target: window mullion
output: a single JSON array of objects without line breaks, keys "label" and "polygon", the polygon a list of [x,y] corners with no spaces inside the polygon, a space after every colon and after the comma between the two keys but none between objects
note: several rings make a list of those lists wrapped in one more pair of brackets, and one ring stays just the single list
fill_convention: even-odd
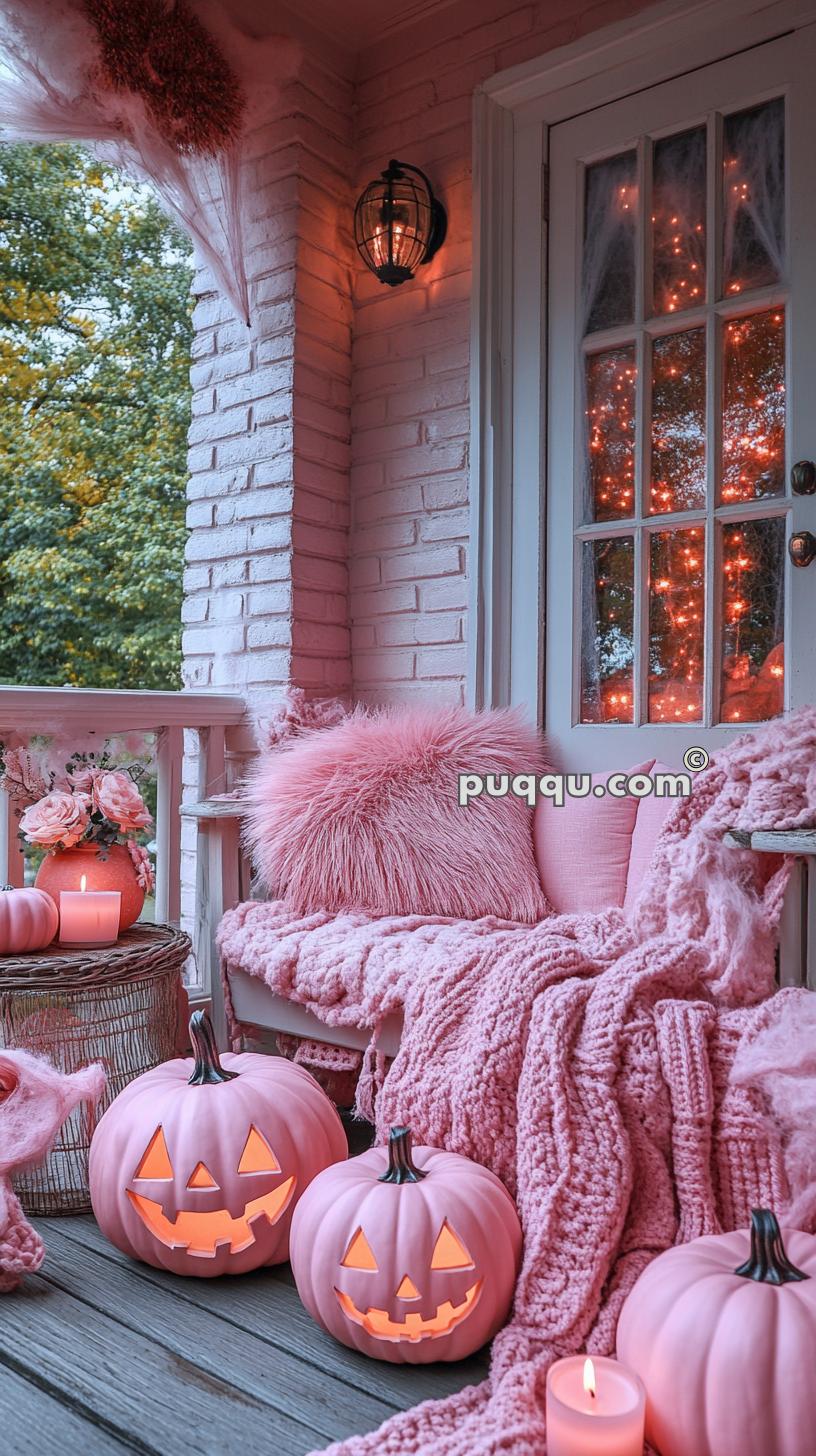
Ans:
[{"label": "window mullion", "polygon": [[703,725],[710,728],[718,715],[721,593],[716,589],[720,578],[720,549],[715,518],[718,482],[721,477],[721,441],[720,418],[721,386],[721,333],[717,305],[721,290],[722,264],[722,118],[717,112],[709,117],[707,140],[707,203],[706,266],[707,288],[706,356],[706,503],[704,615],[705,619]]},{"label": "window mullion", "polygon": [[636,259],[636,288],[637,310],[636,321],[637,401],[635,444],[634,546],[633,687],[633,723],[637,726],[647,721],[648,701],[648,555],[643,527],[650,468],[651,372],[651,351],[645,325],[652,311],[652,144],[650,138],[642,137],[638,144],[638,184],[640,203],[640,221]]}]

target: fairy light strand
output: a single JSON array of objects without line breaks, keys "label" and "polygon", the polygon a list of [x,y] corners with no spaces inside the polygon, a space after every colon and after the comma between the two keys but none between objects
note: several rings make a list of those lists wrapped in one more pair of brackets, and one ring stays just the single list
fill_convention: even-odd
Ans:
[{"label": "fairy light strand", "polygon": [[[785,416],[784,311],[780,306],[726,322],[723,334],[722,503],[735,504],[778,495],[784,490]],[[649,720],[657,723],[702,721],[704,688],[705,522],[654,533],[649,539],[651,591],[649,610]],[[781,712],[784,671],[782,646],[757,616],[757,605],[769,584],[761,537],[771,520],[725,524],[722,530],[723,721],[752,721]],[[657,340],[653,352],[652,476],[648,509],[653,516],[705,506],[704,337],[699,327]],[[637,375],[634,346],[624,346],[587,357],[586,402],[590,488],[595,522],[627,520],[635,514],[635,422]],[[686,312],[705,299],[705,221],[658,206],[651,215],[656,314]],[[596,655],[611,664],[631,650],[634,618],[633,552],[620,541],[596,542]],[[585,694],[585,720],[628,722],[634,714],[631,651],[627,665],[611,669],[594,688],[594,705]],[[750,205],[750,182],[738,174],[738,158],[724,160],[726,192],[736,210]],[[614,200],[627,213],[637,201],[636,189],[620,186]],[[739,295],[752,280],[735,278],[726,287],[730,295]],[[606,566],[598,569],[598,555],[606,546]]]}]

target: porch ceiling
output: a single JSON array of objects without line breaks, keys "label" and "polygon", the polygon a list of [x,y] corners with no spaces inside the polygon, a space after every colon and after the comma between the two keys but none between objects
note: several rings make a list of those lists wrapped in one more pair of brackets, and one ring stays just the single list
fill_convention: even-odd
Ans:
[{"label": "porch ceiling", "polygon": [[[311,0],[308,10],[308,23],[348,52],[355,53],[384,38],[450,8],[458,0],[403,0],[399,7],[384,6],[381,0]],[[237,22],[251,32],[263,34],[281,30],[282,12],[288,7],[259,5],[257,0],[224,0],[225,8],[231,12]],[[298,10],[294,3],[290,9]]]}]

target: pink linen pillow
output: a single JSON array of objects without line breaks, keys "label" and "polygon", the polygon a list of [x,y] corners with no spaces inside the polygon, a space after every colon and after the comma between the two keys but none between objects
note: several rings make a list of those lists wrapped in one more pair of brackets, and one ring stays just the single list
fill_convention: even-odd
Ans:
[{"label": "pink linen pillow", "polygon": [[[535,808],[534,829],[535,852],[543,891],[557,912],[595,912],[613,906],[622,907],[626,893],[631,847],[640,801],[634,797],[597,797],[592,793],[583,798],[567,798],[562,807],[540,797]],[[651,759],[628,770],[630,774],[651,772],[652,764]],[[592,786],[606,783],[609,773],[592,775]]]},{"label": "pink linen pillow", "polygon": [[533,924],[550,912],[539,883],[532,847],[532,811],[524,800],[513,796],[472,798],[464,808],[458,805],[458,773],[496,774],[543,773],[547,769],[543,739],[517,709],[472,713],[458,706],[384,710],[374,715],[359,710],[336,726],[304,735],[285,750],[261,756],[247,781],[246,841],[263,880],[297,912],[363,910],[378,916],[417,914],[475,919],[488,915]]},{"label": "pink linen pillow", "polygon": [[[659,797],[654,794],[639,800],[631,847],[623,908],[626,912],[630,912],[640,891],[645,874],[650,867],[657,840],[668,815],[679,801],[674,797]],[[649,772],[653,774],[676,771],[656,760]]]}]

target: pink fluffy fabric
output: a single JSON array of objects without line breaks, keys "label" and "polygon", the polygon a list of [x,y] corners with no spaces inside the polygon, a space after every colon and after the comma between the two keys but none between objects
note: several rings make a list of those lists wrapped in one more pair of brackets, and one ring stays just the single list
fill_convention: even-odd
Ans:
[{"label": "pink fluffy fabric", "polygon": [[[533,927],[413,916],[381,921],[360,914],[295,916],[280,903],[242,904],[224,918],[219,939],[224,964],[262,976],[272,989],[307,1006],[327,1022],[376,1028],[358,1091],[360,1109],[374,1111],[381,1141],[390,1122],[410,1123],[418,1140],[472,1157],[497,1172],[517,1201],[526,1240],[512,1317],[493,1345],[490,1379],[482,1385],[395,1416],[374,1434],[351,1437],[331,1448],[332,1456],[542,1456],[546,1449],[545,1396],[547,1369],[556,1358],[579,1351],[611,1354],[621,1304],[650,1259],[676,1242],[747,1225],[751,1206],[774,1207],[784,1222],[816,1228],[815,999],[807,990],[774,991],[774,940],[787,868],[778,859],[722,847],[723,828],[816,823],[816,709],[807,709],[723,750],[666,823],[633,925],[619,909],[552,917]],[[387,1075],[375,1045],[384,1018],[401,1009],[406,1022],[399,1051]]]},{"label": "pink fluffy fabric", "polygon": [[374,915],[435,914],[471,919],[492,915],[515,922],[534,923],[550,913],[534,862],[531,809],[519,797],[480,797],[458,806],[458,775],[465,772],[489,775],[545,772],[546,756],[541,737],[516,709],[474,713],[453,707],[385,711],[373,716],[359,710],[333,728],[304,734],[290,748],[262,756],[247,782],[247,844],[266,885],[297,912],[364,910]]},{"label": "pink fluffy fabric", "polygon": [[[133,70],[131,87],[103,84],[100,39],[82,0],[1,0],[0,27],[5,66],[0,77],[0,102],[5,140],[36,142],[77,140],[95,147],[103,158],[142,180],[152,181],[166,210],[192,237],[202,258],[241,319],[250,322],[250,298],[246,264],[246,239],[252,212],[245,141],[257,128],[279,120],[285,112],[285,87],[297,74],[302,52],[295,42],[274,32],[261,14],[249,24],[221,0],[194,0],[192,7],[244,96],[241,134],[212,153],[180,144],[172,129],[152,110]],[[172,85],[161,71],[160,49],[153,47],[141,70],[172,94]],[[175,6],[155,6],[172,13]]]},{"label": "pink fluffy fabric", "polygon": [[45,1256],[42,1240],[26,1219],[11,1184],[12,1173],[37,1164],[46,1156],[58,1131],[75,1106],[82,1101],[97,1102],[105,1084],[105,1073],[101,1065],[93,1065],[72,1074],[62,1074],[46,1060],[22,1050],[1,1050],[0,1055],[0,1293],[16,1288],[23,1273],[36,1271]]},{"label": "pink fluffy fabric", "polygon": [[263,699],[253,705],[252,720],[257,746],[260,751],[273,751],[291,744],[293,739],[301,737],[311,730],[332,727],[344,720],[350,713],[349,704],[340,697],[310,699],[303,689],[291,686],[271,701]]},{"label": "pink fluffy fabric", "polygon": [[758,1089],[762,1093],[768,1113],[769,1135],[782,1126],[786,1131],[786,1161],[795,1195],[788,1213],[788,1221],[791,1227],[816,1229],[816,996],[811,992],[796,1000],[779,998],[783,1003],[779,1012],[758,1035],[741,1045],[733,1066],[731,1080],[734,1086]]}]

